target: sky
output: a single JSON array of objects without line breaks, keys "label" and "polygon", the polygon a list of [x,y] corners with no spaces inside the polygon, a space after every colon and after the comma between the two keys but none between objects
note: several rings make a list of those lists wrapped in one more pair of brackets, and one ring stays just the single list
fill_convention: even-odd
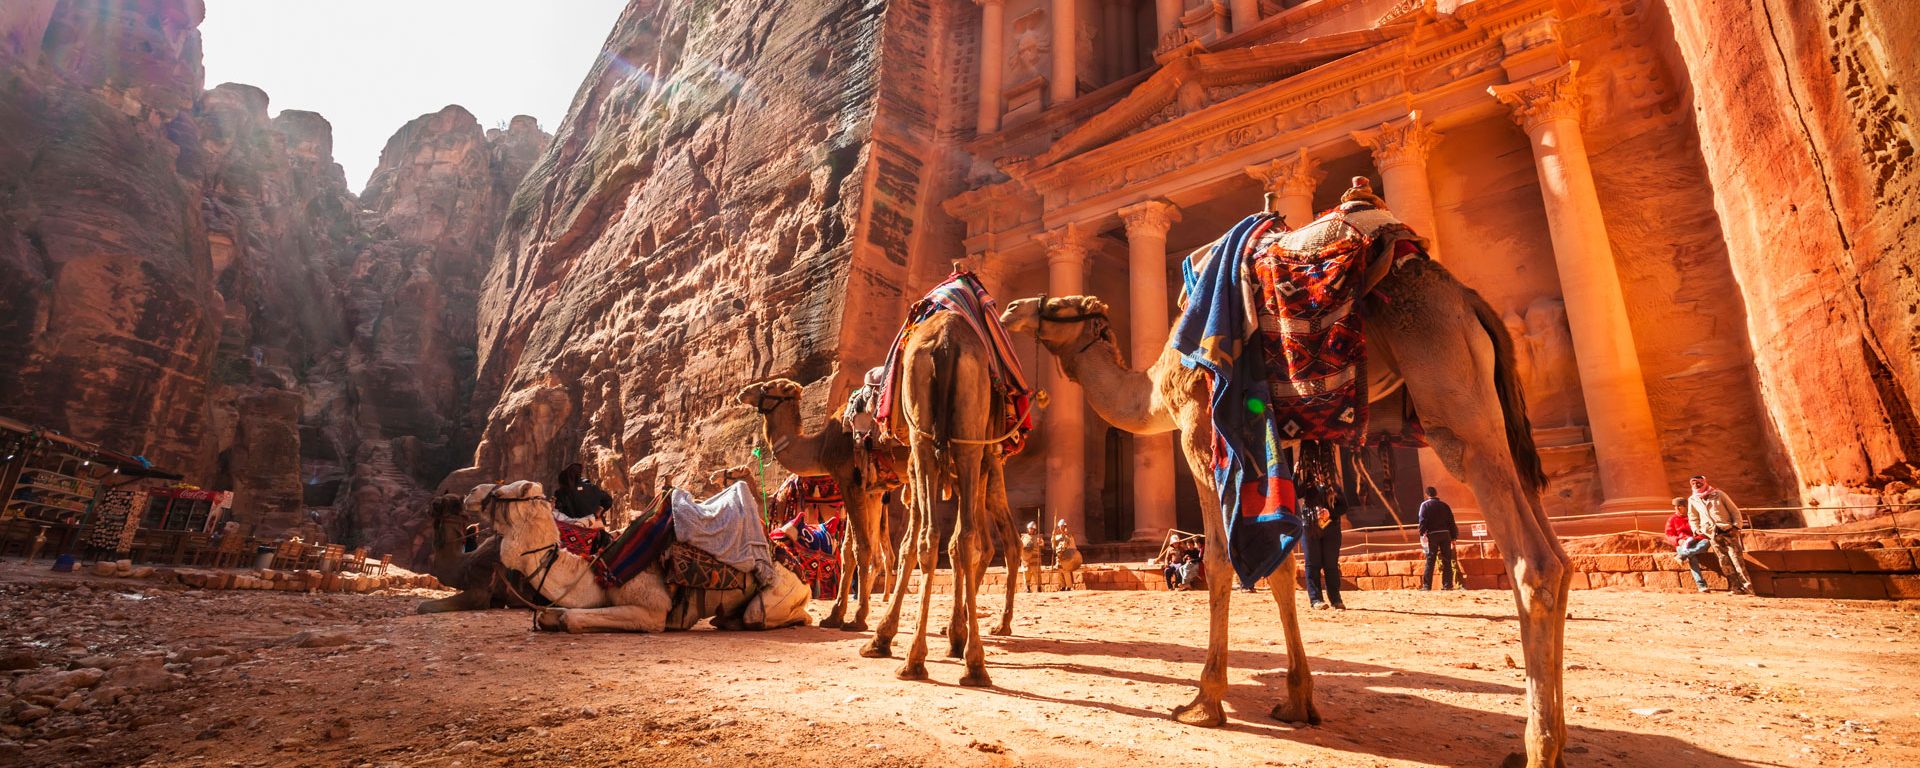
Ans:
[{"label": "sky", "polygon": [[502,127],[515,114],[533,115],[547,132],[554,132],[627,0],[206,0],[206,18],[201,26],[207,87],[230,81],[258,86],[270,96],[270,114],[294,108],[321,113],[333,125],[334,157],[344,167],[349,187],[363,189],[387,140],[407,121],[455,103],[467,108],[485,128]]}]

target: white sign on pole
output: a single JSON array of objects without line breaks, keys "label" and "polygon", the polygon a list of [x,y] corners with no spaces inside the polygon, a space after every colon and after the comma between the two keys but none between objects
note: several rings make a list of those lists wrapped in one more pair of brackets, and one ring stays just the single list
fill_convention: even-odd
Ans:
[{"label": "white sign on pole", "polygon": [[1483,523],[1476,523],[1471,526],[1471,536],[1475,538],[1484,538],[1488,537],[1487,526]]}]

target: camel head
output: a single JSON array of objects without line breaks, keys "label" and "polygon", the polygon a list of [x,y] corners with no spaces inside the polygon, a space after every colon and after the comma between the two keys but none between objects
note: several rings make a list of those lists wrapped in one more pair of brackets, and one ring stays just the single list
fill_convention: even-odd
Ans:
[{"label": "camel head", "polygon": [[716,470],[709,474],[708,479],[710,486],[723,489],[735,482],[742,481],[751,481],[753,477],[753,469],[747,465],[740,465],[721,470]]},{"label": "camel head", "polygon": [[462,499],[462,507],[471,515],[477,515],[497,530],[534,520],[543,520],[551,517],[550,501],[545,498],[543,487],[539,483],[524,480],[505,484],[483,484],[475,487]]},{"label": "camel head", "polygon": [[763,415],[769,414],[783,404],[790,402],[797,402],[803,394],[804,388],[796,382],[783,378],[749,384],[736,395],[737,402],[753,407]]},{"label": "camel head", "polygon": [[1101,339],[1111,340],[1107,304],[1095,296],[1068,296],[1046,299],[1043,307],[1040,298],[1022,298],[1008,304],[999,319],[1009,332],[1036,335],[1041,343],[1056,352],[1063,350],[1083,351]]}]

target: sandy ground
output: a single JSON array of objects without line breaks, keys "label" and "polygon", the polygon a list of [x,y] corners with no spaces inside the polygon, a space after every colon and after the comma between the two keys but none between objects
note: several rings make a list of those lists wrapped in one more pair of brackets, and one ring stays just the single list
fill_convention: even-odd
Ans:
[{"label": "sandy ground", "polygon": [[[991,689],[958,688],[959,665],[935,654],[931,682],[897,682],[897,661],[858,658],[864,635],[810,628],[758,633],[569,636],[531,633],[524,611],[412,616],[415,595],[334,595],[166,590],[128,581],[47,578],[12,565],[0,569],[0,654],[14,694],[0,695],[0,764],[221,766],[740,765],[1350,766],[1495,765],[1519,744],[1524,686],[1511,600],[1505,593],[1350,592],[1347,612],[1308,612],[1305,627],[1323,726],[1297,728],[1267,720],[1287,664],[1271,598],[1236,593],[1228,726],[1209,730],[1181,726],[1164,715],[1189,698],[1203,658],[1203,593],[1085,592],[1021,598],[1015,637],[990,639]],[[1567,683],[1573,766],[1920,765],[1920,605],[1592,591],[1575,593]],[[83,666],[105,668],[105,679],[83,672],[61,703],[19,723],[32,701],[16,694]]]}]

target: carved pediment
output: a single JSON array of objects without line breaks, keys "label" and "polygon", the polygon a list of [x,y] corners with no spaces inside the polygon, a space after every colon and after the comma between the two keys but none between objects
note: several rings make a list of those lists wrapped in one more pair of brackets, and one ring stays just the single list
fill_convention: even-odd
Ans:
[{"label": "carved pediment", "polygon": [[1031,169],[1044,168],[1094,148],[1208,108],[1272,83],[1406,35],[1414,26],[1409,22],[1336,34],[1300,41],[1256,45],[1213,52],[1191,49],[1167,60],[1158,70],[1112,106],[1068,132],[1045,151],[1028,160]]}]

